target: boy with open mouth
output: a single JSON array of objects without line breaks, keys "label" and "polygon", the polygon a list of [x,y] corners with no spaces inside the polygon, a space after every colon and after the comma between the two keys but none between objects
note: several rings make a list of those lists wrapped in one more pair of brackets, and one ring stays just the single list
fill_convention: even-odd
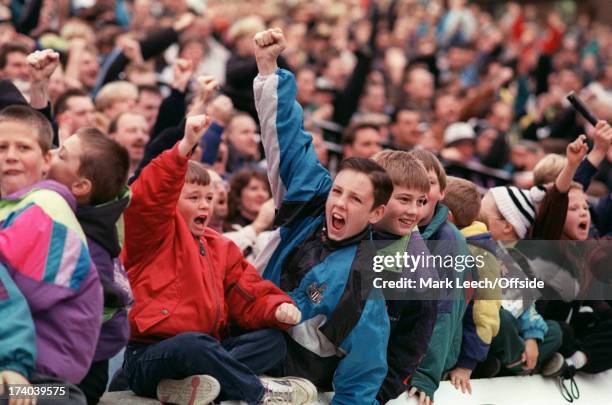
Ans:
[{"label": "boy with open mouth", "polygon": [[254,92],[273,197],[278,211],[275,222],[280,226],[256,261],[264,276],[288,292],[302,312],[302,322],[287,331],[287,355],[277,373],[306,377],[322,390],[335,392],[332,403],[376,403],[376,396],[387,372],[386,352],[389,333],[389,321],[383,299],[366,299],[371,292],[362,290],[360,276],[372,271],[372,262],[361,242],[372,239],[371,225],[381,221],[394,186],[385,170],[373,161],[363,158],[350,158],[340,164],[337,176],[333,180],[327,170],[318,162],[311,136],[303,130],[302,110],[296,100],[297,89],[294,77],[290,72],[278,68],[276,60],[285,47],[285,38],[278,28],[257,33],[254,40],[259,75],[254,82]]}]

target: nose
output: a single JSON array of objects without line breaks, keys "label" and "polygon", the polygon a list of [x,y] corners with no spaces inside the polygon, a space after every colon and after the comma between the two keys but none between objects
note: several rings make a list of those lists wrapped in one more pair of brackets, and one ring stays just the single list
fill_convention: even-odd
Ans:
[{"label": "nose", "polygon": [[14,162],[18,160],[17,157],[17,151],[15,147],[9,146],[7,149],[6,155],[5,156],[5,160],[8,162]]},{"label": "nose", "polygon": [[200,199],[199,200],[198,209],[208,211],[210,207],[210,203],[207,198],[202,198]]}]

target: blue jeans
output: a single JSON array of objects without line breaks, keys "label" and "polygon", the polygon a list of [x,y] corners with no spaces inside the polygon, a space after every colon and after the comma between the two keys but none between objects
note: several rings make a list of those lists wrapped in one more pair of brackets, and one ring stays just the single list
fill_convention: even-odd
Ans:
[{"label": "blue jeans", "polygon": [[158,383],[163,379],[182,379],[192,375],[207,374],[217,379],[221,386],[221,400],[242,400],[254,405],[262,398],[264,390],[258,376],[279,365],[286,355],[286,345],[281,331],[269,329],[265,329],[230,338],[222,342],[208,335],[194,332],[183,333],[151,345],[130,342],[126,349],[123,367],[130,389],[140,396],[155,397]]}]

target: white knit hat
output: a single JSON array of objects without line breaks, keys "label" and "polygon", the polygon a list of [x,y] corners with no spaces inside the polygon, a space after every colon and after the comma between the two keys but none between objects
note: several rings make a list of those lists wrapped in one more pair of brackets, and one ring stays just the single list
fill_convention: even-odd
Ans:
[{"label": "white knit hat", "polygon": [[534,187],[530,190],[526,190],[520,189],[514,186],[507,186],[503,187],[495,187],[490,190],[494,199],[498,209],[504,218],[512,224],[517,235],[521,239],[525,237],[530,227],[534,224],[536,215],[536,204],[540,202],[544,193],[541,188]]}]

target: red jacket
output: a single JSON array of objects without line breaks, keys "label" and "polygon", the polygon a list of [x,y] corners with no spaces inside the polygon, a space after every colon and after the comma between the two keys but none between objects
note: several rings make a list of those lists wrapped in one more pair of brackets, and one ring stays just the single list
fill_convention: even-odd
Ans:
[{"label": "red jacket", "polygon": [[226,336],[229,320],[246,329],[259,329],[269,327],[285,328],[289,325],[280,323],[274,318],[275,309],[282,303],[293,301],[269,281],[264,281],[254,267],[245,260],[238,247],[227,238],[208,228],[201,239],[205,252],[202,256],[200,248],[177,209],[177,203],[183,186],[189,160],[179,155],[177,146],[158,157],[147,166],[132,185],[133,200],[125,212],[125,242],[121,257],[126,268],[134,296],[135,302],[129,313],[131,340],[143,342],[154,342],[188,331],[202,332],[220,339]]}]

